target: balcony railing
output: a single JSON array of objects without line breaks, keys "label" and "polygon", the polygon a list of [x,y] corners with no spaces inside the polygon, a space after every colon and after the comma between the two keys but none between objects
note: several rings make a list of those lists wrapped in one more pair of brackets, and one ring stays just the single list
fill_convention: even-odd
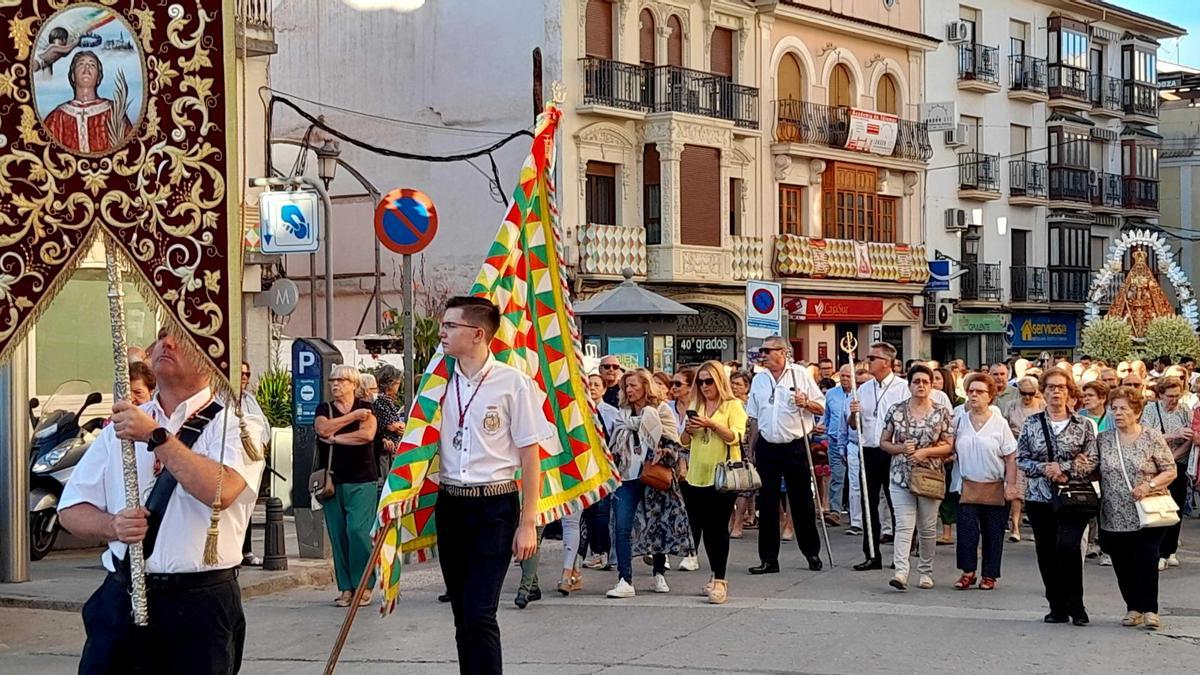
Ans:
[{"label": "balcony railing", "polygon": [[1121,177],[1115,174],[1099,172],[1096,181],[1092,186],[1091,195],[1091,203],[1095,206],[1119,208],[1123,205],[1122,194],[1122,186]]},{"label": "balcony railing", "polygon": [[1049,85],[1048,90],[1049,98],[1067,98],[1074,99],[1084,102],[1090,102],[1089,93],[1088,71],[1076,67],[1054,64],[1050,64],[1048,68]]},{"label": "balcony railing", "polygon": [[758,128],[758,89],[735,83],[726,76],[674,66],[659,66],[649,67],[590,57],[581,60],[584,73],[584,104],[604,105],[618,108],[648,112],[679,112],[732,121],[738,128]]},{"label": "balcony railing", "polygon": [[1049,186],[1048,195],[1050,200],[1057,201],[1068,201],[1086,203],[1090,203],[1090,171],[1086,169],[1056,166],[1050,166],[1049,171]]},{"label": "balcony railing", "polygon": [[961,300],[983,300],[1000,301],[1002,288],[1000,265],[996,263],[965,262],[962,267],[966,272],[961,278],[960,284]]},{"label": "balcony railing", "polygon": [[1122,109],[1122,84],[1119,79],[1100,74],[1089,74],[1089,80],[1090,98],[1093,108],[1120,113]]},{"label": "balcony railing", "polygon": [[1046,302],[1048,298],[1047,278],[1049,273],[1045,267],[1019,266],[1012,266],[1010,270],[1010,302]]},{"label": "balcony railing", "polygon": [[1050,279],[1050,302],[1059,302],[1081,303],[1086,302],[1091,283],[1091,273],[1087,270],[1082,270],[1071,268],[1062,268],[1050,267],[1048,271]]},{"label": "balcony railing", "polygon": [[268,29],[272,28],[272,9],[274,4],[273,0],[237,0],[235,7],[235,19],[253,27]]},{"label": "balcony railing", "polygon": [[978,190],[990,192],[998,192],[999,168],[999,156],[973,152],[958,153],[959,184],[961,189]]},{"label": "balcony railing", "polygon": [[647,273],[647,252],[645,240],[645,230],[641,227],[594,224],[581,225],[578,232],[579,244],[579,273],[620,277],[624,268],[632,268],[635,274],[643,276]]},{"label": "balcony railing", "polygon": [[1047,64],[1046,60],[1024,55],[1013,55],[1009,57],[1010,90],[1030,91],[1044,94],[1047,90]]},{"label": "balcony railing", "polygon": [[1010,196],[1045,198],[1047,194],[1047,168],[1045,164],[1024,160],[1012,160],[1010,164]]},{"label": "balcony railing", "polygon": [[781,276],[794,277],[855,279],[862,280],[920,284],[926,283],[930,276],[926,247],[922,244],[914,245],[873,242],[859,242],[842,239],[824,239],[783,233],[775,239],[774,264],[776,273]]},{"label": "balcony railing", "polygon": [[1122,99],[1124,113],[1128,115],[1142,115],[1152,117],[1158,117],[1158,103],[1159,93],[1156,85],[1126,80],[1123,84],[1123,95]]},{"label": "balcony railing", "polygon": [[1157,211],[1159,207],[1158,186],[1158,181],[1148,179],[1125,177],[1122,179],[1123,189],[1123,202],[1124,208],[1133,209],[1140,209]]},{"label": "balcony railing", "polygon": [[963,44],[959,47],[958,74],[959,80],[974,80],[999,85],[999,48],[980,44]]},{"label": "balcony railing", "polygon": [[[775,100],[777,122],[775,135],[778,142],[805,143],[838,148],[845,148],[849,130],[850,108],[845,106],[830,106],[818,103],[791,99]],[[933,154],[926,123],[900,119],[896,144],[891,156],[898,158],[926,162]]]}]

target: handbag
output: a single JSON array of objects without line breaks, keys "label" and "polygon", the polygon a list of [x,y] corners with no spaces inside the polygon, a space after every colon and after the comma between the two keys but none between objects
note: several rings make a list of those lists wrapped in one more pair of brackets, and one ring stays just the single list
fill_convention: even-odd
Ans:
[{"label": "handbag", "polygon": [[909,490],[916,496],[939,500],[944,499],[946,490],[945,474],[942,469],[929,467],[921,465],[912,465],[910,473]]},{"label": "handbag", "polygon": [[332,454],[333,444],[328,444],[329,449],[326,457],[325,468],[315,470],[311,472],[308,481],[308,488],[311,495],[317,500],[321,502],[327,501],[333,497],[335,493],[335,489],[331,467]]},{"label": "handbag", "polygon": [[643,464],[640,480],[642,484],[659,491],[666,491],[671,487],[674,476],[672,469],[666,466],[647,459]]},{"label": "handbag", "polygon": [[[1069,479],[1066,484],[1051,483],[1053,491],[1051,502],[1053,511],[1089,519],[1097,516],[1100,509],[1099,496],[1091,481],[1083,479]],[[1048,461],[1052,461],[1056,455],[1056,440],[1050,433],[1046,414],[1043,412],[1038,414],[1047,448]],[[1069,423],[1073,422],[1073,417]]]},{"label": "handbag", "polygon": [[960,503],[967,504],[998,506],[1004,506],[1006,502],[1003,481],[989,481],[985,482],[969,480],[963,477]]},{"label": "handbag", "polygon": [[[1180,523],[1179,508],[1172,497],[1168,494],[1157,494],[1144,497],[1135,501],[1140,528],[1169,527]],[[1118,430],[1113,429],[1114,439],[1117,447],[1122,474],[1131,494],[1133,490],[1126,468]]]},{"label": "handbag", "polygon": [[739,492],[756,490],[762,487],[761,477],[752,463],[744,459],[737,461],[732,461],[730,455],[730,447],[727,443],[727,453],[725,461],[717,464],[715,469],[714,486],[718,492]]}]

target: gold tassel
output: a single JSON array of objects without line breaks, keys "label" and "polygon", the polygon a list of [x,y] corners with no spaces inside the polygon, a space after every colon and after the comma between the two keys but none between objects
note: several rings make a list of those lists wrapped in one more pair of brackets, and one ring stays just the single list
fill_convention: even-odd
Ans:
[{"label": "gold tassel", "polygon": [[204,564],[207,566],[215,566],[218,562],[218,540],[220,511],[219,507],[220,499],[220,486],[218,486],[218,497],[216,503],[214,503],[210,520],[210,524],[207,533],[204,550]]},{"label": "gold tassel", "polygon": [[263,459],[263,453],[254,436],[249,431],[244,418],[238,410],[240,435],[243,448],[248,458],[252,461],[256,462]]}]

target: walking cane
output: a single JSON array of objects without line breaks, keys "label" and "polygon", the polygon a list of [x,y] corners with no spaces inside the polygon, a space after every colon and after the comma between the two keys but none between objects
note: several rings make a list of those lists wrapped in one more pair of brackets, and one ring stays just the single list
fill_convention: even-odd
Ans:
[{"label": "walking cane", "polygon": [[[868,499],[861,417],[861,409],[858,415],[857,431],[859,435],[858,452],[860,460],[859,472],[860,476],[860,495],[863,506],[864,531],[868,542],[868,555],[871,560],[880,557],[875,548],[876,544],[874,540]],[[839,342],[840,349],[847,355],[848,363],[851,369],[852,397],[853,402],[859,402],[857,386],[854,370],[854,354],[857,348],[858,344],[852,333],[848,332]]]},{"label": "walking cane", "polygon": [[808,462],[810,471],[810,482],[812,491],[814,507],[824,535],[826,552],[831,568],[836,567],[832,557],[832,552],[827,527],[821,506],[818,492],[812,453],[811,446],[802,411],[800,417],[802,433]]}]

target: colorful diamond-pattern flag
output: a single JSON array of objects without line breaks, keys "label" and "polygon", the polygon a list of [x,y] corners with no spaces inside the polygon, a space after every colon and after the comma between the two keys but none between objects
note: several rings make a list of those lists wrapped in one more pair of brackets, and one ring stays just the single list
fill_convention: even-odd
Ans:
[{"label": "colorful diamond-pattern flag", "polygon": [[[535,391],[546,419],[556,428],[557,435],[540,446],[542,487],[538,502],[539,521],[544,524],[592,504],[613,491],[620,481],[599,429],[582,372],[582,353],[563,267],[552,180],[555,156],[555,136],[561,112],[551,104],[538,120],[531,151],[522,168],[512,204],[485,259],[470,294],[490,298],[501,310],[501,325],[490,347],[496,358],[527,373],[537,385]],[[379,562],[379,576],[384,595],[381,613],[391,613],[398,598],[401,563],[404,554],[415,554],[418,560],[428,559],[437,540],[434,507],[438,491],[438,454],[443,398],[454,369],[454,359],[438,354],[432,359],[420,383],[397,456],[388,475],[378,507],[377,536],[384,536]]]}]

